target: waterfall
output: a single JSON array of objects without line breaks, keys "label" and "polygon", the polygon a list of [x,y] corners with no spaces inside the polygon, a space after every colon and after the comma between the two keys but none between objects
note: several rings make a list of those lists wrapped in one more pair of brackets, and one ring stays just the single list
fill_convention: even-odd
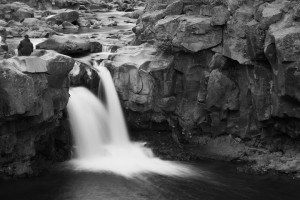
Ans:
[{"label": "waterfall", "polygon": [[[120,144],[127,144],[129,143],[129,139],[127,129],[123,115],[122,110],[118,96],[111,76],[110,73],[106,67],[105,68],[102,61],[101,64],[95,69],[99,70],[98,74],[99,74],[101,84],[104,91],[104,94],[107,108],[108,112],[109,121],[108,121],[110,129],[111,136],[114,143],[119,145]],[[101,95],[101,90],[100,93]],[[98,94],[99,96],[99,91]]]},{"label": "waterfall", "polygon": [[102,52],[106,52],[110,53],[111,47],[112,46],[103,44],[102,47]]},{"label": "waterfall", "polygon": [[101,80],[101,84],[105,95],[105,103],[98,98],[87,89],[82,87],[70,88],[70,99],[67,106],[72,133],[74,135],[76,154],[76,158],[70,161],[72,167],[76,170],[99,172],[113,173],[128,177],[132,177],[147,173],[154,173],[172,176],[189,176],[193,174],[189,167],[170,161],[163,161],[153,155],[151,149],[147,148],[141,143],[135,143],[130,141],[125,121],[123,116],[121,107],[110,72],[101,64],[93,67],[98,71]]}]

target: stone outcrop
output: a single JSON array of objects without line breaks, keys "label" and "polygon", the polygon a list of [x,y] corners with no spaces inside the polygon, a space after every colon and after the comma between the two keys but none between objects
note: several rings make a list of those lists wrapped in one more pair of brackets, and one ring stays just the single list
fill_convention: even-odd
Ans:
[{"label": "stone outcrop", "polygon": [[27,176],[35,174],[48,164],[54,161],[61,161],[69,157],[70,147],[70,137],[68,132],[63,123],[63,112],[69,99],[68,86],[68,74],[74,66],[74,61],[71,57],[64,56],[53,51],[35,51],[30,57],[15,57],[0,61],[0,163],[0,176]]}]

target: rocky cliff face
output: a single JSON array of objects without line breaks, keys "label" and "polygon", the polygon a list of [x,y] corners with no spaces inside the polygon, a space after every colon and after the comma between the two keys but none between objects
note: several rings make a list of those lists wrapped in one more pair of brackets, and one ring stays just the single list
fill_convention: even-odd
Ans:
[{"label": "rocky cliff face", "polygon": [[[186,131],[207,132],[217,135],[228,133],[243,137],[250,137],[265,129],[274,132],[287,134],[291,137],[298,137],[300,129],[299,105],[300,101],[298,54],[299,25],[297,15],[299,4],[295,1],[257,1],[235,4],[225,1],[149,1],[144,13],[135,29],[137,38],[136,43],[147,42],[153,42],[159,48],[151,53],[152,58],[144,60],[134,66],[138,72],[136,80],[137,83],[150,79],[153,83],[143,101],[129,100],[128,104],[139,104],[140,109],[130,109],[136,111],[150,110],[165,115],[165,111],[170,111],[177,116],[180,123]],[[160,105],[160,109],[154,108],[158,101],[164,101],[172,99],[173,106],[168,103]],[[115,56],[114,61],[137,62],[132,60],[123,59],[124,55]],[[161,54],[159,58],[154,58],[153,54]],[[143,73],[148,75],[148,78],[144,78]],[[124,87],[125,82],[119,85]]]},{"label": "rocky cliff face", "polygon": [[64,125],[63,115],[63,111],[66,106],[69,97],[68,88],[68,74],[73,67],[74,61],[72,58],[58,54],[53,51],[36,51],[31,57],[14,57],[0,62],[0,167],[0,176],[23,176],[35,174],[43,167],[54,160],[59,161],[63,160],[69,157],[70,151],[70,140],[67,126]]},{"label": "rocky cliff face", "polygon": [[[203,141],[203,135],[214,137],[228,135],[235,140],[229,139],[226,144],[231,144],[237,141],[250,141],[267,137],[279,137],[294,138],[293,149],[293,157],[299,152],[299,145],[296,141],[300,134],[300,82],[299,63],[300,33],[299,14],[300,2],[291,0],[261,1],[191,0],[149,0],[143,14],[139,19],[137,25],[134,29],[136,36],[135,44],[143,44],[139,46],[122,48],[105,64],[112,70],[116,86],[125,107],[129,123],[133,126],[141,128],[150,127],[152,123],[164,123],[182,128],[183,135],[196,143],[209,143]],[[275,151],[285,151],[280,148]],[[275,150],[266,149],[271,152]]]}]

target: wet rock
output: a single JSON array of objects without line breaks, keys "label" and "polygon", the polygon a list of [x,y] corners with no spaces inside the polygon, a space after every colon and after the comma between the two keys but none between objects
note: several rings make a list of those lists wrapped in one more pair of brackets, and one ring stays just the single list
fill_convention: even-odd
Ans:
[{"label": "wet rock", "polygon": [[98,95],[99,77],[96,71],[89,65],[82,62],[79,62],[77,60],[72,70],[69,74],[70,84],[72,87],[81,86],[83,86],[89,89],[96,95]]},{"label": "wet rock", "polygon": [[63,28],[66,29],[71,29],[75,30],[79,29],[79,27],[72,24],[72,23],[66,21],[62,23]]}]

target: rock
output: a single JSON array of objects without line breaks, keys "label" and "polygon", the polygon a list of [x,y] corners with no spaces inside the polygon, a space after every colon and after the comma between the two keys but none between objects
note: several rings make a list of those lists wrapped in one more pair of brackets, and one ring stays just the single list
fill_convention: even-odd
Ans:
[{"label": "rock", "polygon": [[55,35],[58,33],[50,28],[44,27],[38,27],[36,28],[31,28],[27,31],[26,32],[27,35],[31,38],[47,38],[53,35]]},{"label": "rock", "polygon": [[62,23],[63,28],[65,29],[69,29],[78,30],[79,28],[80,27],[76,26],[69,22],[66,21]]},{"label": "rock", "polygon": [[96,95],[98,95],[99,77],[99,76],[95,70],[90,66],[82,62],[78,61],[77,60],[71,72],[69,73],[70,85],[74,87],[79,86],[83,86],[89,89]]},{"label": "rock", "polygon": [[91,25],[90,21],[82,18],[80,18],[79,17],[78,22],[79,27],[90,27]]},{"label": "rock", "polygon": [[9,35],[13,37],[21,37],[23,36],[23,32],[27,30],[26,29],[22,27],[10,27],[6,29],[7,31],[7,35]]},{"label": "rock", "polygon": [[183,11],[183,7],[184,3],[181,1],[176,1],[172,3],[167,6],[164,12],[164,13],[166,16],[171,15],[180,15]]},{"label": "rock", "polygon": [[18,22],[14,20],[9,20],[11,21],[7,22],[6,27],[22,27],[22,23]]},{"label": "rock", "polygon": [[23,8],[25,7],[22,8],[22,7],[18,9],[14,14],[15,18],[17,21],[21,21],[25,19],[25,18],[29,18],[34,17],[34,10],[31,8],[27,7]]},{"label": "rock", "polygon": [[226,110],[237,110],[239,107],[238,99],[238,95],[239,91],[237,85],[224,75],[218,70],[214,70],[210,73],[207,88],[206,105],[208,110],[212,109],[217,110],[215,109]]},{"label": "rock", "polygon": [[45,23],[45,22],[35,18],[25,18],[22,23],[23,25],[29,27],[40,26],[44,26],[44,27],[48,25]]},{"label": "rock", "polygon": [[5,27],[7,23],[3,20],[0,20],[0,26]]},{"label": "rock", "polygon": [[264,52],[264,46],[266,34],[265,26],[264,28],[259,22],[253,20],[247,24],[246,34],[247,44],[247,52],[249,56],[252,61],[261,61],[266,60],[266,58]]},{"label": "rock", "polygon": [[[74,62],[72,58],[58,54],[52,51],[38,51],[33,53],[33,56],[27,57],[16,57],[9,59],[0,61],[0,80],[1,84],[0,91],[0,134],[1,154],[0,158],[1,176],[29,176],[38,172],[37,167],[46,167],[42,165],[43,161],[53,162],[50,160],[57,160],[60,154],[62,160],[68,158],[66,146],[62,147],[64,145],[69,145],[68,141],[61,141],[62,146],[57,149],[60,153],[56,152],[57,146],[50,141],[55,141],[55,132],[59,129],[61,136],[65,134],[62,129],[57,127],[61,124],[62,109],[65,109],[69,97],[67,85],[68,85],[68,73],[73,68]],[[52,153],[45,153],[45,148],[52,151]],[[63,156],[62,152],[67,153]]]},{"label": "rock", "polygon": [[229,19],[230,14],[228,10],[229,9],[223,6],[217,6],[213,8],[212,12],[213,12],[211,24],[213,26],[218,25],[222,25],[226,24]]},{"label": "rock", "polygon": [[77,21],[79,17],[79,13],[77,11],[71,10],[60,10],[57,14],[46,17],[46,23],[53,25],[55,24],[59,25],[66,21],[67,22],[73,23]]},{"label": "rock", "polygon": [[283,9],[285,6],[284,2],[279,2],[281,3],[275,3],[269,4],[271,3],[265,3],[259,6],[259,7],[256,11],[254,17],[255,20],[262,23],[267,27],[275,23],[281,19],[283,15]]},{"label": "rock", "polygon": [[5,11],[0,14],[0,19],[3,19],[7,21],[12,20],[21,21],[25,18],[29,18],[34,16],[34,10],[36,10],[32,8],[26,4],[25,3],[17,2],[13,1],[15,2],[13,2],[6,4],[1,4],[0,6],[0,10]]},{"label": "rock", "polygon": [[135,19],[138,19],[143,13],[143,11],[141,10],[137,10],[135,11],[134,11],[130,13],[127,13],[123,16]]},{"label": "rock", "polygon": [[0,26],[0,34],[1,38],[0,42],[5,42],[6,41],[7,33],[6,28]]},{"label": "rock", "polygon": [[[79,37],[73,36],[58,36],[54,35],[45,41],[36,45],[37,50],[38,49],[43,49],[54,50],[60,53],[68,55],[77,54],[83,54],[91,52],[95,52],[96,50],[100,50],[99,48],[95,48],[95,42],[92,42],[87,39]],[[99,46],[102,44],[96,44]]]},{"label": "rock", "polygon": [[276,47],[278,59],[282,62],[288,62],[299,61],[300,57],[299,53],[300,51],[299,46],[300,48],[300,43],[297,41],[300,41],[300,28],[298,27],[291,27],[286,29],[277,31],[272,34],[273,35]]},{"label": "rock", "polygon": [[246,28],[246,24],[252,20],[252,9],[248,7],[242,7],[237,10],[236,11],[232,17],[228,22],[228,26],[224,31],[223,41],[224,40],[223,50],[223,54],[228,57],[239,62],[239,63],[244,64],[248,63],[250,61],[249,57],[247,53],[247,47],[246,34],[245,32]]},{"label": "rock", "polygon": [[193,16],[183,16],[185,17],[177,16],[167,16],[165,19],[159,20],[154,28],[157,41],[161,43],[161,45],[166,46],[172,46],[180,50],[192,52],[196,52],[216,46],[221,43],[222,37],[222,29],[219,27],[214,27],[210,26],[211,18],[206,18],[202,17],[200,18]]}]

